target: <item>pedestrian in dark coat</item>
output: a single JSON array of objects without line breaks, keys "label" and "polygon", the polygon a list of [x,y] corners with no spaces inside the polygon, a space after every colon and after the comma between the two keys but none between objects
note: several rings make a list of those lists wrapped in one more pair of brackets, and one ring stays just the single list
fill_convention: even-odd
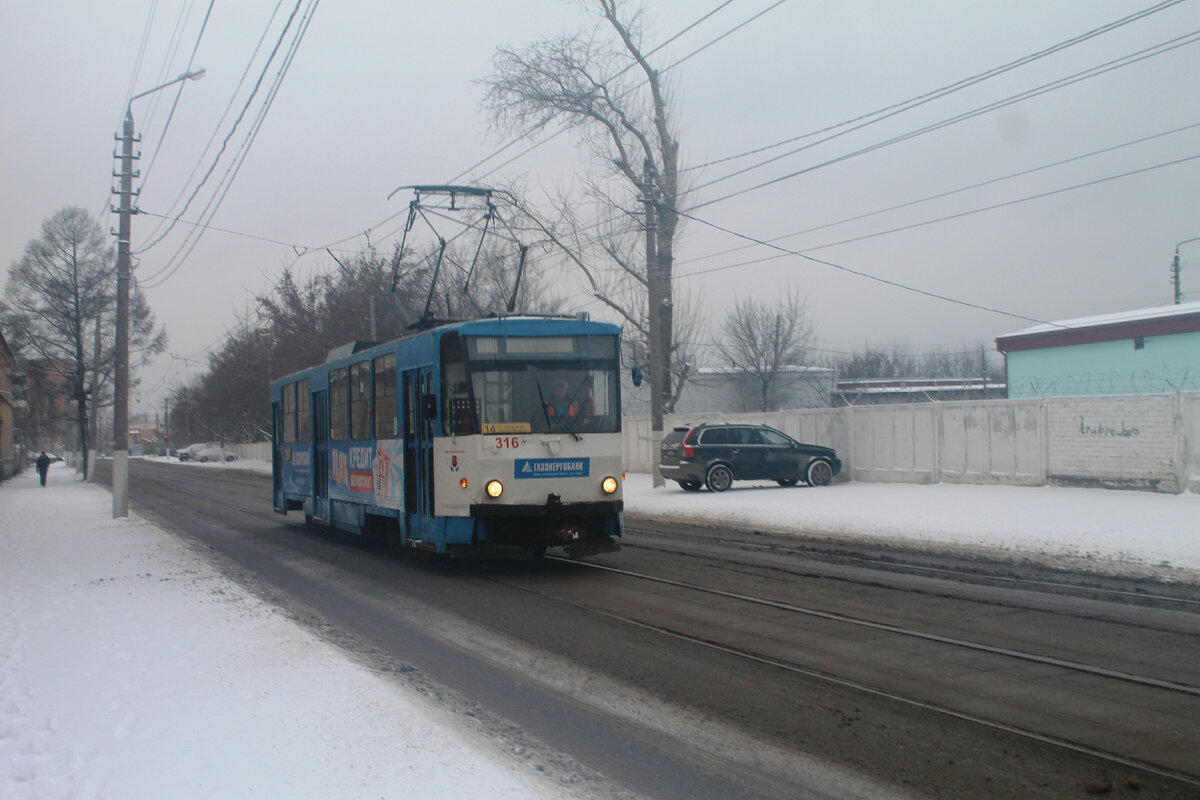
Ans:
[{"label": "pedestrian in dark coat", "polygon": [[52,459],[43,450],[36,461],[36,469],[39,475],[41,486],[45,487],[48,469]]}]

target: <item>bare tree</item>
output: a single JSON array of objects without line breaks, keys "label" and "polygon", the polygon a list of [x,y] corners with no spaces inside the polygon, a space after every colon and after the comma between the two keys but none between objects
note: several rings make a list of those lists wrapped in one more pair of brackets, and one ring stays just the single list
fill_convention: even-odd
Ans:
[{"label": "bare tree", "polygon": [[[115,304],[116,280],[113,251],[99,225],[82,207],[63,208],[43,223],[41,237],[29,242],[21,259],[10,267],[4,316],[22,358],[41,360],[68,385],[75,407],[85,475],[88,461],[88,419],[103,395],[113,368],[114,353],[111,318]],[[130,307],[130,347],[132,367],[142,366],[166,347],[166,333],[157,327],[144,295],[135,289]],[[99,353],[94,346],[95,327],[102,318],[110,321],[108,327],[103,326]]]},{"label": "bare tree", "polygon": [[[599,41],[579,35],[537,41],[523,51],[501,47],[494,59],[494,74],[486,80],[485,106],[496,129],[531,137],[556,122],[576,131],[615,181],[615,190],[597,181],[588,183],[588,194],[607,208],[611,235],[597,237],[579,217],[575,201],[558,202],[558,219],[553,222],[527,208],[535,226],[586,275],[595,297],[610,306],[638,331],[649,354],[652,430],[661,431],[664,410],[673,406],[678,390],[673,380],[672,359],[674,354],[673,253],[679,222],[679,145],[673,130],[671,104],[660,72],[651,65],[642,47],[638,12],[627,13],[621,0],[589,0],[588,4],[615,34],[615,42]],[[589,250],[599,241],[614,279],[630,290],[623,297],[596,274]],[[629,246],[632,236],[644,237],[642,261],[638,262]]]},{"label": "bare tree", "polygon": [[792,290],[774,305],[749,299],[735,300],[734,307],[727,315],[721,327],[721,335],[716,345],[720,358],[732,369],[748,376],[758,391],[760,410],[766,411],[776,407],[776,394],[781,370],[786,367],[803,365],[813,337],[813,327],[807,303],[796,290]]},{"label": "bare tree", "polygon": [[[409,326],[421,319],[433,277],[432,258],[418,260],[401,271],[407,276],[393,287],[393,277],[400,255],[395,249],[390,257],[370,248],[350,258],[336,259],[329,270],[302,281],[287,270],[269,291],[257,297],[257,312],[240,319],[208,357],[207,371],[173,392],[171,434],[177,441],[218,440],[252,441],[270,436],[269,380],[322,362],[331,349],[353,340],[391,340],[411,333]],[[488,312],[502,311],[512,298],[518,255],[484,248],[472,272],[469,257],[449,249],[431,298],[431,314],[447,318],[474,318],[477,305]],[[520,310],[555,313],[559,303],[550,293],[546,280],[535,274],[522,281],[514,303]],[[472,277],[469,294],[463,290],[468,271]]]},{"label": "bare tree", "polygon": [[936,350],[924,353],[915,353],[903,344],[877,345],[867,343],[861,351],[836,356],[827,362],[841,380],[863,380],[951,378],[983,378],[990,382],[1003,383],[1005,376],[1003,362],[995,352],[982,345],[974,346],[966,345],[960,350]]}]

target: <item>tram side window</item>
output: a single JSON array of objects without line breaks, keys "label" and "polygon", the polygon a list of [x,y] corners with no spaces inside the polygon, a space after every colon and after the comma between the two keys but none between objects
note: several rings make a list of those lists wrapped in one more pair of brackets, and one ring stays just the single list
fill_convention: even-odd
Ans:
[{"label": "tram side window", "polygon": [[398,437],[399,428],[398,424],[397,407],[395,353],[374,358],[374,396],[373,400],[374,416],[374,433],[376,439],[393,439]]},{"label": "tram side window", "polygon": [[295,384],[296,390],[296,432],[295,441],[307,443],[311,441],[311,428],[310,405],[311,400],[309,379],[303,379]]},{"label": "tram side window", "polygon": [[349,415],[350,439],[358,441],[365,440],[371,438],[371,422],[369,410],[370,388],[370,366],[369,361],[351,365],[349,373],[350,385],[350,402]]},{"label": "tram side window", "polygon": [[345,368],[331,371],[329,377],[329,391],[330,439],[336,441],[346,441],[348,431],[347,424],[347,372]]},{"label": "tram side window", "polygon": [[296,384],[292,383],[282,387],[282,406],[281,410],[282,416],[281,424],[282,428],[282,439],[284,443],[291,443],[296,441],[295,419],[296,403]]}]

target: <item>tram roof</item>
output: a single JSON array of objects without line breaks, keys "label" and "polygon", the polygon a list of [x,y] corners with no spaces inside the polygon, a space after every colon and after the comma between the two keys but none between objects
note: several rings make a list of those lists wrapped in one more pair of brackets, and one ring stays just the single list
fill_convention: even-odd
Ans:
[{"label": "tram roof", "polygon": [[504,335],[521,336],[603,334],[616,335],[620,333],[620,327],[614,324],[590,320],[586,315],[574,316],[523,316],[502,316],[442,324],[436,327],[411,333],[385,342],[351,341],[330,350],[325,361],[271,380],[272,384],[290,379],[319,366],[331,366],[336,362],[348,362],[361,355],[368,358],[387,352],[388,347],[398,342],[411,340],[430,335],[439,335],[455,330],[465,335]]}]

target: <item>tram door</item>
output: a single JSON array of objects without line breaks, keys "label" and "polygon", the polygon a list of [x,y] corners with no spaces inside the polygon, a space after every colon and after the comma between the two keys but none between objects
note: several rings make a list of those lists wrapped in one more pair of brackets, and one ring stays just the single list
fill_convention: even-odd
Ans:
[{"label": "tram door", "polygon": [[314,505],[312,513],[314,517],[323,520],[329,520],[328,477],[329,470],[328,451],[329,428],[328,409],[328,390],[312,392],[311,417],[313,444],[313,493]]},{"label": "tram door", "polygon": [[281,511],[286,505],[282,496],[282,463],[281,459],[282,427],[282,419],[281,404],[276,402],[272,404],[272,467],[274,508]]},{"label": "tram door", "polygon": [[426,527],[431,524],[432,506],[432,420],[425,417],[422,398],[432,390],[432,371],[427,368],[412,370],[403,372],[404,434],[404,511],[407,538],[414,540],[425,540],[430,532]]}]

